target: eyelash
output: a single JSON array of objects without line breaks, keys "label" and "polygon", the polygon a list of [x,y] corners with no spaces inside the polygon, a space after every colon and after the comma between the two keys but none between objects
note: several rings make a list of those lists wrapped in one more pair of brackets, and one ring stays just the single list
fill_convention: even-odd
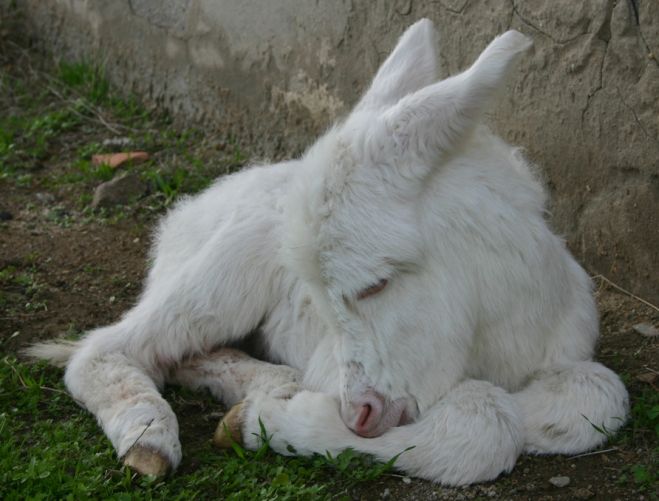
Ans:
[{"label": "eyelash", "polygon": [[378,283],[370,286],[362,290],[357,294],[356,299],[361,300],[377,294],[386,288],[388,281],[387,279],[381,279]]}]

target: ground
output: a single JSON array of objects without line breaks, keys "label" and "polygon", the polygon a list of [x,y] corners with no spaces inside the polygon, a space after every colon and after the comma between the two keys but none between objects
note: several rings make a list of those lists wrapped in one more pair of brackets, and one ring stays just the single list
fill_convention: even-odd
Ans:
[{"label": "ground", "polygon": [[[632,420],[600,450],[581,456],[521,457],[513,472],[489,483],[455,490],[408,478],[348,451],[337,458],[288,459],[273,454],[265,447],[259,452],[214,450],[208,442],[224,409],[207,395],[167,388],[165,393],[180,419],[184,459],[177,473],[165,479],[141,478],[121,466],[94,419],[67,396],[61,381],[62,370],[21,360],[19,349],[34,340],[64,336],[75,339],[88,329],[115,321],[136,301],[148,263],[148,249],[155,222],[180,195],[200,190],[216,177],[241,168],[251,156],[219,131],[192,129],[145,108],[130,96],[120,96],[103,77],[102,69],[82,62],[57,62],[34,48],[12,23],[5,20],[0,32],[0,498],[162,498],[228,497],[234,499],[485,499],[657,499],[659,447],[659,337],[640,334],[637,324],[659,325],[659,309],[600,277],[594,278],[602,320],[602,336],[596,358],[622,375],[631,393]],[[92,209],[93,194],[97,185],[127,173],[133,173],[133,196],[122,205]],[[91,155],[121,150],[147,150],[150,160],[117,168],[92,164]],[[560,488],[549,482],[554,477],[569,477],[569,485]]]}]

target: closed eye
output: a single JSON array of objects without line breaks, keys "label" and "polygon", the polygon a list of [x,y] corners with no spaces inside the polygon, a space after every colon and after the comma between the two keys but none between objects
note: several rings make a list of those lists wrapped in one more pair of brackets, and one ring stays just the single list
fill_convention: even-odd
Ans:
[{"label": "closed eye", "polygon": [[381,279],[378,283],[370,286],[360,291],[357,295],[357,300],[361,300],[369,297],[379,293],[386,287],[388,283],[388,279]]}]

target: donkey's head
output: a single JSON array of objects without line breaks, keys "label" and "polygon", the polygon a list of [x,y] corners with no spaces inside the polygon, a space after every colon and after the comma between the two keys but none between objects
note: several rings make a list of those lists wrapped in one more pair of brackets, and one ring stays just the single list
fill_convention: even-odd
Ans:
[{"label": "donkey's head", "polygon": [[414,419],[419,411],[430,403],[420,402],[415,388],[428,388],[428,368],[433,367],[432,351],[424,351],[443,326],[434,292],[438,286],[424,274],[429,260],[437,259],[437,250],[427,248],[419,202],[428,179],[456,154],[475,129],[483,113],[503,84],[517,54],[531,45],[528,38],[512,30],[494,40],[467,71],[438,82],[434,30],[431,21],[421,20],[408,29],[378,72],[369,90],[348,118],[325,135],[305,155],[287,209],[286,251],[292,266],[309,285],[323,317],[339,340],[336,353],[341,375],[341,414],[348,427],[362,436],[377,436],[390,428]]}]

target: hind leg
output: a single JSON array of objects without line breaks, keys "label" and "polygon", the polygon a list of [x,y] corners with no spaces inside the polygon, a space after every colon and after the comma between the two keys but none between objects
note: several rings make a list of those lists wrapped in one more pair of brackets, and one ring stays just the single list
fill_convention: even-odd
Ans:
[{"label": "hind leg", "polygon": [[379,437],[365,438],[356,435],[344,424],[340,416],[338,400],[328,394],[306,391],[302,391],[289,398],[255,391],[248,396],[240,412],[242,431],[245,446],[254,449],[261,445],[260,423],[263,423],[269,438],[269,444],[276,452],[286,455],[295,454],[304,455],[332,453],[337,454],[348,448],[374,455],[378,460],[387,461],[400,454],[395,464],[397,468],[409,474],[449,485],[460,485],[493,479],[503,472],[511,471],[523,446],[523,428],[517,407],[511,396],[502,389],[483,381],[467,380],[458,385],[412,424],[392,428]]},{"label": "hind leg", "polygon": [[597,429],[615,432],[625,423],[629,408],[628,393],[617,375],[601,364],[589,360],[555,367],[539,371],[525,388],[513,396],[522,413],[525,430],[525,451],[531,453],[553,453],[574,454],[596,448],[606,441],[607,436]]},{"label": "hind leg", "polygon": [[92,343],[88,343],[74,354],[67,367],[65,378],[66,385],[73,397],[93,413],[124,463],[143,474],[162,475],[179,465],[181,457],[181,449],[178,437],[178,424],[172,409],[160,394],[154,380],[157,375],[149,374],[133,360],[119,351],[101,351]]}]

